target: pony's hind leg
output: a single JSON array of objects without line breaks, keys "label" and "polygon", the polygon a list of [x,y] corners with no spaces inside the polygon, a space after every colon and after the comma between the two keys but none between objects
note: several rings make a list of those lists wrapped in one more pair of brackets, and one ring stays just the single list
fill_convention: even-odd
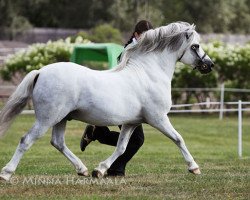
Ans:
[{"label": "pony's hind leg", "polygon": [[67,146],[66,146],[64,137],[66,124],[67,121],[65,119],[63,120],[54,126],[53,127],[52,133],[51,144],[65,156],[74,166],[78,174],[78,175],[87,176],[88,176],[88,170],[86,167],[79,158],[70,151]]},{"label": "pony's hind leg", "polygon": [[13,156],[6,166],[2,168],[0,175],[0,179],[3,179],[7,181],[10,180],[10,179],[12,175],[15,171],[23,155],[32,145],[36,140],[45,134],[49,127],[48,126],[44,126],[37,121],[36,121],[32,128],[31,128],[27,134],[22,137],[19,143]]}]

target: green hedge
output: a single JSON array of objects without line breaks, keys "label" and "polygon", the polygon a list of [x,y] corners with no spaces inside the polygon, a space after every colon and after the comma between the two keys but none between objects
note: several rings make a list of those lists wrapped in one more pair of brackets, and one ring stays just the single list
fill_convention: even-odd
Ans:
[{"label": "green hedge", "polygon": [[[202,75],[196,70],[192,70],[190,66],[184,66],[178,62],[172,85],[174,87],[218,87],[223,82],[226,87],[239,88],[250,88],[250,43],[243,46],[226,44],[219,42],[214,42],[212,43],[202,45],[204,49],[214,62],[215,66],[213,72],[207,75]],[[85,43],[89,41],[80,36],[74,37],[74,43],[72,43],[72,38],[68,38],[65,40],[60,40],[53,42],[49,42],[45,44],[35,44],[30,46],[27,50],[19,52],[11,56],[6,60],[5,64],[1,70],[1,75],[4,80],[12,80],[17,74],[22,77],[31,70],[40,68],[48,64],[63,61],[69,61],[73,48],[76,43]],[[246,99],[250,96],[246,94],[235,95],[234,93],[226,95],[226,99],[234,100],[235,99]],[[198,99],[200,95],[205,96],[209,94],[202,92],[204,93],[194,94]],[[174,97],[178,98],[181,96],[174,93]],[[189,102],[189,99],[185,100]]]},{"label": "green hedge", "polygon": [[88,32],[84,31],[79,32],[77,35],[71,37],[71,41],[74,42],[77,37],[80,36],[83,38],[85,38],[93,42],[100,43],[113,43],[122,44],[122,35],[119,29],[114,28],[112,25],[108,24],[103,24],[95,27]]},{"label": "green hedge", "polygon": [[4,80],[10,80],[17,75],[22,76],[35,69],[39,69],[44,66],[53,63],[58,62],[69,61],[73,50],[74,45],[78,43],[85,43],[90,41],[86,40],[79,36],[78,36],[72,44],[70,37],[64,40],[60,40],[53,42],[50,41],[46,43],[39,43],[29,46],[27,50],[20,51],[8,57],[3,67],[0,71],[1,75]]},{"label": "green hedge", "polygon": [[[181,83],[179,82],[184,80],[180,80],[176,84],[183,87],[185,86],[192,87],[209,87],[218,85],[223,82],[229,87],[250,88],[250,43],[243,46],[237,45],[225,44],[221,42],[212,42],[214,43],[203,44],[202,46],[205,51],[213,61],[215,65],[213,72],[208,75],[203,76],[199,75],[198,71],[194,71],[189,68],[191,67],[180,67],[176,70],[176,74],[179,79],[183,76],[184,78],[188,74],[194,78],[194,84],[191,79],[189,83],[185,82]],[[214,82],[214,79],[206,78],[206,76],[215,76],[217,82]],[[196,78],[200,78],[200,81],[197,81]]]},{"label": "green hedge", "polygon": [[250,45],[249,43],[243,46],[226,44],[219,42],[215,42],[207,45],[204,48],[208,54],[214,61],[216,65],[215,69],[218,73],[220,82],[224,82],[229,86],[234,87],[245,88],[249,88],[250,86]]},{"label": "green hedge", "polygon": [[[202,75],[196,70],[192,70],[190,66],[184,66],[178,62],[172,85],[173,87],[184,88],[205,88],[218,87],[223,82],[227,88],[250,88],[250,44],[242,45],[244,46],[228,44],[216,41],[208,44],[203,44],[202,46],[205,51],[213,61],[215,64],[213,71],[207,75]],[[249,99],[250,95],[246,93],[225,93],[225,101],[232,101],[240,99],[245,100]],[[210,96],[209,92],[187,92],[186,97],[185,102],[190,102],[191,96],[204,101],[206,97]],[[180,93],[174,92],[173,95],[173,100],[177,102],[180,98]],[[215,94],[214,98],[218,97],[219,94]]]}]

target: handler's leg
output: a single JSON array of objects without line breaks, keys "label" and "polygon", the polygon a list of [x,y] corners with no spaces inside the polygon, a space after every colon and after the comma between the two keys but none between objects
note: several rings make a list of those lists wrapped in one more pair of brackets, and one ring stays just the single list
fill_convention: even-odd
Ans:
[{"label": "handler's leg", "polygon": [[113,154],[107,159],[99,164],[100,165],[96,168],[95,169],[92,174],[94,176],[99,177],[103,176],[106,171],[118,157],[124,153],[125,151],[130,138],[137,125],[123,125],[122,128],[117,144],[117,146]]},{"label": "handler's leg", "polygon": [[[125,174],[125,169],[126,165],[137,152],[144,142],[144,135],[142,125],[138,125],[132,134],[126,149],[124,153],[116,159],[112,165],[110,167],[107,172],[108,176],[124,176]],[[87,147],[82,145],[87,144],[87,141],[85,138],[91,139],[91,141],[96,140],[103,144],[111,145],[112,146],[116,146],[117,144],[118,138],[120,133],[115,131],[110,131],[108,127],[102,126],[96,126],[88,125],[85,130],[81,141],[81,149],[85,149]],[[83,142],[84,139],[86,142]],[[121,128],[121,126],[118,127]]]},{"label": "handler's leg", "polygon": [[170,122],[168,117],[165,114],[161,119],[155,120],[153,121],[155,122],[150,123],[152,126],[156,128],[163,133],[168,137],[179,147],[182,154],[184,158],[188,165],[188,170],[192,173],[196,174],[200,174],[199,166],[197,164],[194,160],[192,156],[187,148],[183,139],[181,135],[175,130]]},{"label": "handler's leg", "polygon": [[[119,132],[115,131],[110,131],[108,127],[104,126],[95,126],[95,130],[94,130],[93,134],[96,140],[98,140],[100,143],[113,146],[116,146],[118,141],[119,136]],[[119,127],[121,127],[120,125]]]},{"label": "handler's leg", "polygon": [[108,127],[104,126],[101,126],[87,125],[85,129],[82,137],[80,143],[80,149],[83,151],[85,151],[86,147],[88,146],[90,142],[97,140],[101,143],[113,146],[116,146],[118,140],[119,134],[119,133],[114,131],[110,131]]}]

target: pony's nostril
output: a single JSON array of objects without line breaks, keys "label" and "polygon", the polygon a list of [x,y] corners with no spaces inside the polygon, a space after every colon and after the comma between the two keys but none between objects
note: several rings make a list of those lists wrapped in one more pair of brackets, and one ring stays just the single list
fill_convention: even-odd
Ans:
[{"label": "pony's nostril", "polygon": [[211,66],[212,69],[214,67],[214,63],[212,61]]},{"label": "pony's nostril", "polygon": [[205,70],[209,67],[205,64],[203,64],[202,67],[203,70]]}]

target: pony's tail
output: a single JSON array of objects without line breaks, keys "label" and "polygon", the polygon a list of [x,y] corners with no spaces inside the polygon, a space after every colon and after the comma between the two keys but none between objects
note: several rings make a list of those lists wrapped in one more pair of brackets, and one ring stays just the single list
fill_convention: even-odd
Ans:
[{"label": "pony's tail", "polygon": [[38,70],[34,70],[27,74],[23,80],[19,85],[15,91],[10,97],[5,105],[0,112],[0,137],[2,137],[10,125],[11,123],[19,113],[23,110],[26,105],[28,100],[32,93],[35,82],[40,72]]}]

